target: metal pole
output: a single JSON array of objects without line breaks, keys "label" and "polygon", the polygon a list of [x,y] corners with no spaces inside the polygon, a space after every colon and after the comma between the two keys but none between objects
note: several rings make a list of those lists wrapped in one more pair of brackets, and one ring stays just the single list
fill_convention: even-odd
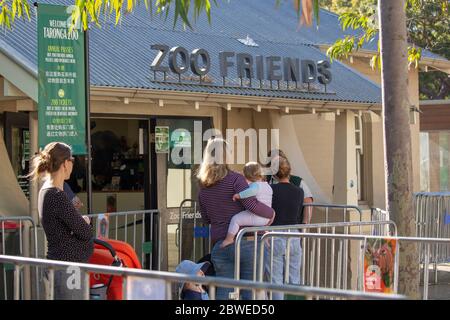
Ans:
[{"label": "metal pole", "polygon": [[[36,299],[39,300],[40,296],[40,289],[39,272],[39,268],[37,265],[35,270],[36,274],[35,273],[36,283]],[[33,225],[34,231],[34,235],[35,257],[37,258],[39,257],[38,250],[37,229],[36,225]]]},{"label": "metal pole", "polygon": [[342,269],[342,251],[343,253],[342,246],[342,239],[340,239],[339,242],[338,254],[337,265],[337,273],[336,277],[337,283],[336,287],[337,289],[341,289]]},{"label": "metal pole", "polygon": [[83,271],[84,279],[83,278],[84,283],[83,292],[84,296],[84,300],[90,300],[90,276],[88,271]]},{"label": "metal pole", "polygon": [[50,268],[48,271],[49,288],[48,299],[50,300],[54,300],[54,278],[55,280],[54,273],[54,269]]},{"label": "metal pole", "polygon": [[214,285],[210,285],[209,288],[209,296],[210,300],[216,300],[216,287]]},{"label": "metal pole", "polygon": [[[21,292],[20,285],[20,273],[21,275],[20,269],[21,269],[20,265],[16,264],[14,268],[14,300],[20,300],[20,290]],[[6,282],[6,279],[5,280]]]},{"label": "metal pole", "polygon": [[136,248],[136,214],[134,214],[134,218],[133,231],[133,248]]},{"label": "metal pole", "polygon": [[[331,242],[331,261],[330,280],[330,288],[334,288],[334,270],[335,252],[335,239],[332,239]],[[332,230],[332,234],[335,234],[335,227],[333,227]]]},{"label": "metal pole", "polygon": [[284,283],[289,283],[289,275],[290,267],[289,269],[290,261],[290,248],[291,238],[287,238],[285,242],[286,245],[285,250],[285,278]]},{"label": "metal pole", "polygon": [[[306,248],[306,240],[307,239],[303,238],[301,240],[302,251],[302,255],[301,274],[301,284],[304,285],[305,285],[305,279],[306,261],[306,253],[307,255]],[[303,228],[302,230],[304,230]]]},{"label": "metal pole", "polygon": [[120,216],[116,215],[115,224],[115,240],[119,239],[118,238],[118,217]]},{"label": "metal pole", "polygon": [[[6,237],[5,232],[5,225],[4,227],[5,221],[2,221],[2,228],[1,226],[2,232],[1,231],[2,241],[2,254],[5,255],[6,255],[6,251],[5,240]],[[7,299],[7,284],[6,271],[5,264],[3,264],[3,273],[4,291],[4,297],[6,301]]]},{"label": "metal pole", "polygon": [[128,285],[128,278],[125,274],[122,279],[123,279],[122,288],[122,298],[123,300],[127,300],[128,292],[127,293]]},{"label": "metal pole", "polygon": [[92,170],[91,147],[91,139],[90,116],[90,83],[89,60],[89,34],[87,28],[84,33],[85,51],[85,71],[86,99],[86,133],[87,155],[87,182],[86,186],[87,190],[87,214],[93,214],[92,203]]},{"label": "metal pole", "polygon": [[[145,219],[146,213],[144,213],[142,217],[142,232],[141,241],[142,245],[144,244],[145,240],[145,229],[146,231],[145,224]],[[153,243],[154,245],[153,238],[153,225],[151,222],[151,232],[150,230],[151,238],[150,237],[152,246],[151,251],[152,252],[153,250]],[[142,247],[141,252],[141,262],[144,267],[144,251]],[[150,265],[150,270],[152,270],[152,257],[150,252],[150,262],[149,267]],[[153,213],[151,213],[150,216],[151,217],[151,221],[153,221]]]},{"label": "metal pole", "polygon": [[367,239],[365,239],[363,243],[362,239],[360,242],[360,245],[358,265],[358,279],[359,283],[357,288],[358,288],[359,291],[363,291],[364,289],[364,253],[366,246]]},{"label": "metal pole", "polygon": [[165,282],[166,286],[166,300],[172,300],[172,283],[169,281],[167,281]]},{"label": "metal pole", "polygon": [[162,256],[161,247],[161,213],[160,211],[157,216],[158,216],[158,270],[161,270],[161,254]]},{"label": "metal pole", "polygon": [[424,270],[424,279],[423,288],[424,286],[423,300],[428,300],[428,294],[429,274],[429,261],[430,249],[430,245],[428,242],[425,246],[425,251]]},{"label": "metal pole", "polygon": [[[328,261],[329,257],[328,252],[328,244],[329,240],[327,239],[325,239],[325,267],[324,282],[325,286],[326,286],[328,278]],[[329,228],[326,228],[326,234],[330,233],[329,232]]]},{"label": "metal pole", "polygon": [[194,223],[193,229],[194,227],[193,234],[194,232],[193,241],[193,259],[195,262],[196,258],[196,241],[197,243],[195,236],[195,231],[197,226],[196,223],[196,205],[195,203],[194,212],[194,218],[193,225]]},{"label": "metal pole", "polygon": [[[24,252],[26,252],[26,256],[30,257],[29,250],[29,241],[28,232],[25,238],[26,242],[26,248],[24,248],[24,241],[23,237],[22,228],[24,225],[23,226],[22,221],[20,218],[19,223],[19,248],[20,256],[24,256]],[[24,291],[25,284],[24,281],[24,275],[21,271],[20,276],[20,280],[22,284],[21,289],[21,297],[26,300],[30,300],[30,289],[31,283],[29,277],[29,266],[25,266],[24,269],[25,275],[28,281],[26,283],[26,289],[27,295],[25,298]],[[19,271],[20,273],[20,268]]]},{"label": "metal pole", "polygon": [[312,243],[312,247],[310,259],[310,276],[309,274],[310,282],[310,286],[313,287],[314,285],[314,272],[315,266],[316,248],[316,239],[311,239]]},{"label": "metal pole", "polygon": [[254,232],[254,249],[253,266],[253,280],[256,281],[257,273],[257,232]]},{"label": "metal pole", "polygon": [[[320,286],[320,275],[321,257],[321,239],[317,239],[318,242],[317,247],[317,255],[316,274],[316,284],[319,288]],[[321,233],[321,228],[318,228],[318,233]]]},{"label": "metal pole", "polygon": [[[38,134],[39,130],[38,119],[38,111],[33,111],[29,113],[30,144],[30,157],[38,153],[39,149],[38,142]],[[29,195],[30,215],[34,221],[35,225],[39,225],[40,221],[39,222],[38,205],[38,199],[39,185],[37,180],[33,180],[29,179]]]},{"label": "metal pole", "polygon": [[[179,214],[179,231],[178,235],[179,239],[178,238],[179,252],[179,257],[178,262],[181,262],[182,260],[182,242],[183,224],[183,206],[185,201],[184,199],[180,205]],[[192,202],[191,205],[192,207]]]}]

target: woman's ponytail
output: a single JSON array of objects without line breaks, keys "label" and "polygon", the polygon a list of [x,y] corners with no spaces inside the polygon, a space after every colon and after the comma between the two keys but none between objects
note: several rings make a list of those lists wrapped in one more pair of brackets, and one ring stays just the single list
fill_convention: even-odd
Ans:
[{"label": "woman's ponytail", "polygon": [[47,155],[42,152],[37,153],[32,159],[32,170],[27,176],[29,179],[30,177],[33,181],[38,179],[42,174],[48,171],[50,171],[49,168],[49,159],[48,155]]},{"label": "woman's ponytail", "polygon": [[27,178],[31,178],[32,180],[36,180],[44,173],[52,173],[58,170],[64,161],[71,158],[71,149],[69,145],[63,143],[57,142],[52,142],[47,145],[44,150],[35,155],[32,159],[31,164],[31,172],[27,176]]}]

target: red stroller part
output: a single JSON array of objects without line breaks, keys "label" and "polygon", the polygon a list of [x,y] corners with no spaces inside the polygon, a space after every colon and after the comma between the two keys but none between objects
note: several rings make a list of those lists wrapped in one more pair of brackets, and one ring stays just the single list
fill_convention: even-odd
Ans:
[{"label": "red stroller part", "polygon": [[[130,268],[143,269],[136,254],[132,246],[125,242],[116,240],[104,239],[105,240],[95,239],[94,252],[88,263],[95,264],[113,266],[120,266]],[[96,286],[102,285],[106,286],[106,296],[108,300],[122,300],[123,298],[122,292],[123,288],[123,281],[121,276],[113,276],[105,274],[90,274],[90,287],[92,288]]]}]

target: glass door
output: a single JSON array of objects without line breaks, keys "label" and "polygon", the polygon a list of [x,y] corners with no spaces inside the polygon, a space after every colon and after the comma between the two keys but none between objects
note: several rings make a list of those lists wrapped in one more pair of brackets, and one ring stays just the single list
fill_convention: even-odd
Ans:
[{"label": "glass door", "polygon": [[[212,127],[212,119],[208,118],[156,118],[151,128],[153,144],[153,149],[156,165],[157,201],[160,212],[161,230],[161,270],[173,271],[181,259],[198,260],[208,252],[209,232],[202,223],[196,202],[198,193],[198,186],[195,176],[199,163],[194,163],[201,159],[205,143],[202,138],[204,132]],[[200,142],[194,142],[196,138],[201,138]],[[180,211],[182,219],[180,222]]]}]

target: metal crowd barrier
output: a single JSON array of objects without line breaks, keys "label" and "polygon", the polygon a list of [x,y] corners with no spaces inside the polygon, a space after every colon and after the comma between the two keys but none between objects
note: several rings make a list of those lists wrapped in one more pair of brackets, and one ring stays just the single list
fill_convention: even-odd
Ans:
[{"label": "metal crowd barrier", "polygon": [[[303,254],[302,259],[301,280],[303,285],[320,287],[333,288],[348,289],[347,281],[349,254],[349,244],[347,240],[336,250],[336,245],[334,240],[326,240],[323,245],[320,241],[316,242],[308,239],[304,239],[302,245]],[[253,265],[254,267],[253,280],[257,280],[257,247],[261,240],[258,234],[276,231],[286,231],[293,232],[304,231],[331,234],[350,234],[352,229],[359,234],[367,233],[372,236],[376,230],[381,230],[386,232],[385,236],[397,236],[397,225],[392,221],[369,221],[367,222],[341,222],[333,223],[303,224],[284,226],[247,227],[240,230],[236,237],[235,246],[235,279],[240,280],[240,274],[241,242],[246,235],[250,234],[253,239],[254,245]],[[270,258],[271,270],[273,255],[271,251]],[[335,269],[335,260],[338,260],[337,266]],[[333,279],[338,279],[337,284]],[[321,254],[323,250],[324,258]],[[238,296],[239,292],[234,293]]]},{"label": "metal crowd barrier", "polygon": [[[304,210],[308,210],[308,208],[312,208],[311,217],[318,215],[314,211],[314,209],[321,209],[325,210],[325,223],[334,222],[349,222],[349,214],[352,212],[356,212],[359,216],[359,221],[362,221],[362,213],[361,209],[357,206],[349,205],[337,205],[329,204],[309,203],[305,203],[304,206]],[[330,221],[330,217],[338,220]],[[342,213],[342,219],[340,216]]]},{"label": "metal crowd barrier", "polygon": [[[11,254],[22,256],[29,256],[34,255],[37,259],[38,255],[38,249],[37,230],[34,222],[32,218],[27,216],[19,216],[15,217],[0,217],[1,254],[7,254],[9,250]],[[3,299],[6,300],[10,297],[8,287],[10,287],[11,280],[8,276],[9,271],[14,270],[13,266],[6,264],[2,264],[2,277],[1,281],[3,285]],[[29,268],[20,274],[20,279],[22,282],[27,281],[29,284],[31,275]],[[37,267],[35,271],[36,287],[36,296],[39,297],[39,275]],[[30,291],[25,292],[23,286],[20,293],[23,298],[26,295],[31,295]],[[30,244],[33,243],[33,253],[30,251]],[[30,234],[33,237],[30,239]]]},{"label": "metal crowd barrier", "polygon": [[[375,293],[368,293],[346,290],[311,288],[301,286],[289,285],[281,285],[264,282],[260,282],[214,277],[203,277],[191,276],[175,273],[111,267],[88,264],[74,263],[31,258],[0,255],[0,263],[6,263],[13,264],[15,273],[14,280],[14,299],[20,300],[20,281],[18,275],[24,266],[33,266],[45,268],[49,271],[49,299],[54,299],[54,272],[59,269],[78,268],[80,275],[84,275],[83,295],[85,300],[90,300],[89,278],[88,273],[105,274],[119,276],[123,277],[123,296],[127,299],[141,299],[172,300],[174,297],[172,289],[174,284],[178,284],[184,282],[193,282],[209,286],[209,295],[211,300],[215,300],[217,287],[221,287],[238,288],[242,290],[251,290],[256,297],[265,297],[265,291],[275,291],[293,295],[302,296],[307,299],[311,299],[317,297],[323,297],[345,299],[368,299],[373,300],[388,299],[390,300],[405,299],[405,297],[400,295],[386,295]],[[135,295],[133,286],[141,287],[147,295]]]},{"label": "metal crowd barrier", "polygon": [[[422,237],[442,238],[443,237],[450,238],[450,192],[418,193],[414,194],[414,203],[416,223],[416,232],[417,236]],[[432,249],[432,256],[430,261],[434,264],[435,277],[435,281],[437,284],[437,265],[441,263],[446,263],[450,262],[450,246],[437,244]],[[421,261],[424,261],[423,248],[421,248]]]},{"label": "metal crowd barrier", "polygon": [[[179,262],[186,259],[194,261],[197,261],[212,251],[211,243],[210,230],[209,225],[203,222],[199,209],[198,200],[186,199],[181,202],[179,209],[179,225],[177,229],[176,244],[179,250],[178,254]],[[192,242],[188,241],[192,238]]]},{"label": "metal crowd barrier", "polygon": [[[99,233],[101,220],[98,218],[108,216],[109,223],[108,238],[123,241],[132,245],[138,257],[140,258],[143,268],[145,268],[145,255],[149,255],[148,267],[151,271],[154,267],[154,252],[156,249],[156,257],[158,261],[156,270],[160,270],[159,258],[160,254],[161,240],[161,229],[159,210],[139,210],[137,211],[130,211],[88,215],[91,220],[92,224],[95,229],[96,236],[99,237]],[[149,221],[150,226],[148,231],[145,226],[147,221]]]},{"label": "metal crowd barrier", "polygon": [[[357,290],[361,292],[364,288],[364,252],[368,239],[374,239],[385,240],[387,237],[377,236],[331,234],[291,232],[270,232],[263,235],[259,244],[259,251],[258,280],[262,281],[264,277],[264,261],[265,239],[284,238],[288,239],[288,244],[285,251],[286,259],[286,265],[289,265],[290,248],[289,243],[290,239],[312,239],[316,242],[322,239],[329,239],[333,241],[339,241],[340,245],[339,247],[342,248],[344,241],[359,241],[359,257],[357,261],[358,265],[358,269],[356,277],[357,281]],[[431,253],[431,246],[437,244],[450,244],[450,239],[427,238],[413,237],[390,237],[387,239],[397,241],[395,252],[394,265],[394,276],[393,283],[394,293],[397,293],[398,286],[399,268],[400,243],[405,242],[414,242],[425,247],[425,265],[428,265]],[[427,300],[428,296],[429,272],[428,268],[424,268],[423,272],[424,284],[422,299]],[[289,278],[289,268],[285,268],[285,279]],[[322,253],[318,252],[319,256]],[[338,260],[338,265],[341,263]]]},{"label": "metal crowd barrier", "polygon": [[[371,208],[371,221],[389,221],[390,219],[389,212],[385,210],[378,208]],[[387,230],[381,230],[382,226],[378,226],[375,231],[374,235],[386,235]]]}]

